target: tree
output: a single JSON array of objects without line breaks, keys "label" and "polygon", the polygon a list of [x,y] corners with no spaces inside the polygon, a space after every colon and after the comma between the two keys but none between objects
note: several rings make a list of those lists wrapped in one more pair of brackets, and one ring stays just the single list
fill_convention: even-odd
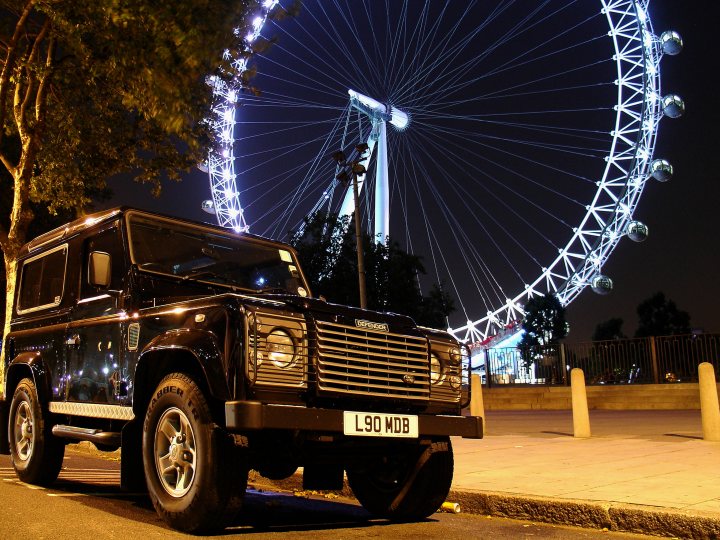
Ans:
[{"label": "tree", "polygon": [[179,174],[202,160],[212,142],[208,124],[202,120],[209,116],[212,92],[206,78],[210,74],[228,78],[238,75],[223,51],[239,54],[243,33],[232,32],[241,22],[252,0],[188,0],[181,2],[154,0],[59,0],[5,0],[0,7],[0,160],[5,174],[0,175],[0,199],[7,200],[7,210],[0,219],[0,248],[3,252],[7,281],[7,307],[11,304],[14,291],[15,258],[28,237],[29,226],[41,207],[50,215],[69,210],[81,214],[93,195],[106,190],[105,178],[126,171],[140,181],[153,183],[155,193],[159,193],[162,179],[179,179]]},{"label": "tree", "polygon": [[[420,324],[437,328],[447,327],[446,317],[454,310],[452,298],[435,283],[427,297],[421,293],[419,278],[426,273],[420,257],[407,253],[395,242],[390,239],[384,244],[378,243],[365,234],[362,240],[365,254],[367,297],[368,308],[381,311],[391,311],[411,316]],[[302,235],[294,235],[290,242],[298,252],[305,273],[315,294],[321,295],[334,302],[351,305],[359,305],[357,262],[354,233],[349,224],[349,217],[340,218],[336,215],[318,213],[306,220]]]},{"label": "tree", "polygon": [[624,322],[622,318],[614,317],[598,324],[592,336],[592,341],[600,341],[624,339],[626,337],[622,331],[622,327]]},{"label": "tree", "polygon": [[685,311],[679,310],[673,301],[665,297],[664,293],[659,292],[640,303],[637,308],[638,320],[638,327],[634,337],[662,336],[688,334],[690,333],[690,315]]},{"label": "tree", "polygon": [[531,365],[540,357],[544,355],[549,347],[556,344],[562,339],[566,337],[569,330],[569,326],[566,320],[566,311],[557,297],[553,295],[532,297],[525,305],[525,315],[521,326],[525,332],[519,344],[522,358],[527,368]]}]

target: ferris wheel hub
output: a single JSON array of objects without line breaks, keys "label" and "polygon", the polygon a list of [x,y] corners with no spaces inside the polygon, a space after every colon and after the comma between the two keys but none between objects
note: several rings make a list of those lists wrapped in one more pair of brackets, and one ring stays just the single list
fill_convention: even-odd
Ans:
[{"label": "ferris wheel hub", "polygon": [[372,119],[376,119],[380,121],[388,122],[399,130],[403,130],[407,128],[410,119],[408,114],[389,104],[384,104],[370,97],[350,89],[349,88],[348,92],[352,106],[366,114]]}]

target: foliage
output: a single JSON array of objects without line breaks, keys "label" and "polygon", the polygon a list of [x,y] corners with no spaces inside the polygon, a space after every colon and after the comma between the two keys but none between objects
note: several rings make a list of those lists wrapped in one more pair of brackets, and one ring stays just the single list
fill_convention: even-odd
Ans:
[{"label": "foliage", "polygon": [[524,334],[519,344],[522,357],[526,367],[530,366],[544,354],[550,353],[549,349],[568,335],[569,326],[566,320],[566,311],[557,297],[553,295],[532,297],[525,305],[525,314],[522,324]]},{"label": "foliage", "polygon": [[[421,258],[403,251],[398,243],[389,239],[386,244],[379,244],[366,235],[362,238],[365,257],[367,296],[368,308],[381,311],[391,311],[411,316],[420,324],[437,328],[447,327],[446,317],[454,310],[452,298],[435,283],[427,296],[422,294],[419,279],[425,272]],[[298,251],[305,273],[315,294],[325,296],[329,301],[351,305],[359,305],[357,258],[353,228],[349,226],[349,217],[340,218],[332,214],[328,216],[319,213],[305,220],[305,227],[302,235],[293,237],[291,243]]]},{"label": "foliage", "polygon": [[664,336],[690,334],[690,315],[685,311],[679,310],[673,301],[665,297],[664,293],[659,292],[640,303],[637,308],[638,320],[638,327],[634,337]]},{"label": "foliage", "polygon": [[0,246],[5,261],[7,308],[14,294],[16,258],[29,233],[29,227],[39,211],[53,216],[66,211],[81,215],[93,196],[106,190],[105,178],[121,173],[130,173],[141,182],[150,182],[159,194],[162,179],[179,179],[179,174],[202,160],[213,143],[211,131],[204,120],[210,113],[212,92],[207,76],[232,77],[237,75],[225,52],[243,54],[241,40],[245,33],[243,20],[255,0],[56,0],[3,0],[0,4],[0,166]]},{"label": "foliage", "polygon": [[[228,74],[233,70],[221,55],[226,48],[233,48],[233,29],[247,8],[247,2],[226,0],[201,0],[181,2],[138,0],[119,2],[112,0],[80,0],[53,2],[19,0],[3,2],[0,35],[3,44],[0,83],[0,118],[4,136],[13,137],[18,152],[2,152],[2,163],[15,179],[16,195],[46,204],[53,214],[58,208],[78,208],[90,202],[88,188],[104,188],[104,179],[119,172],[132,171],[140,181],[150,181],[159,191],[162,176],[177,179],[179,172],[201,161],[210,141],[207,125],[201,121],[210,112],[211,90],[205,77],[219,69]],[[5,222],[1,236],[12,235],[15,229]]]},{"label": "foliage", "polygon": [[600,341],[624,339],[627,338],[622,331],[622,327],[624,322],[622,318],[614,317],[598,324],[592,336],[592,341]]}]

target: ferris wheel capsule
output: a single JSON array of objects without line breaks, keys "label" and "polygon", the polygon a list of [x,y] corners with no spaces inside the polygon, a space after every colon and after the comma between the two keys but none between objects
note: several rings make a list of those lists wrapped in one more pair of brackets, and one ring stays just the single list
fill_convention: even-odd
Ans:
[{"label": "ferris wheel capsule", "polygon": [[670,94],[662,97],[662,103],[663,111],[665,115],[671,118],[677,118],[681,116],[685,113],[685,104],[681,97],[674,94]]},{"label": "ferris wheel capsule", "polygon": [[674,171],[673,167],[670,162],[664,159],[655,159],[651,164],[650,171],[651,169],[651,176],[658,181],[663,182],[667,182],[672,178]]},{"label": "ferris wheel capsule", "polygon": [[612,279],[605,275],[599,274],[594,277],[591,282],[591,287],[593,291],[597,294],[602,295],[609,295],[613,288],[613,283]]},{"label": "ferris wheel capsule", "polygon": [[201,205],[202,210],[210,214],[216,214],[216,212],[213,200],[204,200]]},{"label": "ferris wheel capsule", "polygon": [[663,32],[660,38],[661,45],[663,52],[669,55],[678,55],[682,50],[684,45],[682,38],[679,33],[673,30],[670,30]]},{"label": "ferris wheel capsule", "polygon": [[631,221],[628,225],[626,232],[628,238],[635,242],[641,242],[645,241],[648,237],[649,233],[649,229],[647,225],[639,221]]}]

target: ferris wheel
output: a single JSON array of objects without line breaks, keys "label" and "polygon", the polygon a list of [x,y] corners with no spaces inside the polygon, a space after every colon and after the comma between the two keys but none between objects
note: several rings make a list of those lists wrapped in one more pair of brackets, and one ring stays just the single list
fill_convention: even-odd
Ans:
[{"label": "ferris wheel", "polygon": [[306,0],[297,17],[272,17],[283,6],[276,0],[264,0],[244,33],[247,50],[256,52],[249,66],[246,53],[234,60],[241,70],[258,70],[254,82],[262,94],[243,93],[242,82],[214,78],[216,101],[212,122],[222,146],[207,160],[213,201],[206,204],[221,225],[279,238],[302,227],[304,217],[317,211],[347,214],[355,211],[346,186],[337,181],[332,152],[362,144],[370,151],[358,158],[369,171],[359,179],[362,198],[360,210],[370,234],[399,241],[407,251],[423,256],[428,276],[456,298],[457,312],[449,322],[450,331],[467,342],[482,342],[513,329],[522,318],[524,302],[536,295],[555,294],[565,306],[587,286],[602,294],[612,290],[612,280],[602,273],[604,263],[623,236],[639,242],[648,236],[648,227],[634,216],[644,186],[651,177],[664,182],[673,175],[671,163],[653,156],[658,126],[663,117],[678,117],[685,111],[682,98],[661,92],[660,62],[663,55],[680,53],[683,39],[674,31],[654,34],[647,0],[544,0],[531,6],[514,0],[493,2],[338,0]]}]

